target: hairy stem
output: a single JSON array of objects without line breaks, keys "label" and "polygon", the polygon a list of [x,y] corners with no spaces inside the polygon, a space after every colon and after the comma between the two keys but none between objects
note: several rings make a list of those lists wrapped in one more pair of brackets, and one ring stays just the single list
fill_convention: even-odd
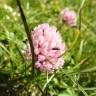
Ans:
[{"label": "hairy stem", "polygon": [[29,42],[31,50],[32,56],[32,78],[34,75],[34,70],[35,60],[34,47],[33,45],[31,33],[28,27],[28,25],[23,11],[19,0],[15,0],[17,1],[17,5],[18,5],[21,16],[24,26],[26,32]]}]

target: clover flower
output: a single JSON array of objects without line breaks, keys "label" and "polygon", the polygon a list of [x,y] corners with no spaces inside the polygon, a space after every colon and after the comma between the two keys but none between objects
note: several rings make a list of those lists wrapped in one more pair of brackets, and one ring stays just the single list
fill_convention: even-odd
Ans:
[{"label": "clover flower", "polygon": [[[62,67],[64,63],[64,59],[60,56],[64,53],[65,49],[65,45],[62,41],[61,37],[55,26],[49,26],[49,25],[45,23],[46,24],[42,24],[37,27],[33,30],[32,35],[33,42],[35,55],[36,56],[35,59],[36,57],[35,63],[35,67],[41,70],[42,71],[49,71],[47,72],[51,73],[60,68],[62,68]],[[30,52],[31,53],[29,49],[31,48],[28,48],[27,52],[28,56],[30,56]]]},{"label": "clover flower", "polygon": [[72,10],[68,8],[66,8],[62,10],[60,14],[62,21],[63,21],[70,27],[76,26],[77,17],[75,11]]}]

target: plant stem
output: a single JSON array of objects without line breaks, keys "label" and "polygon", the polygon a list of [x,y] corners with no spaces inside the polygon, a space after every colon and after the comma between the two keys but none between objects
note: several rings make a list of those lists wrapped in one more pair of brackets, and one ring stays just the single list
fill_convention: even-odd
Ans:
[{"label": "plant stem", "polygon": [[82,0],[82,2],[80,6],[79,13],[79,30],[81,30],[82,17],[82,11],[84,4],[86,0]]},{"label": "plant stem", "polygon": [[[48,83],[45,89],[45,92],[46,96],[48,95]],[[46,79],[46,82],[48,82],[48,71],[46,71],[46,77],[47,75]]]},{"label": "plant stem", "polygon": [[47,85],[48,85],[55,75],[54,73],[48,80],[45,84],[43,88],[43,92],[44,91]]},{"label": "plant stem", "polygon": [[80,35],[80,32],[78,28],[76,31],[76,37],[74,41],[73,40],[72,45],[68,48],[70,49],[67,49],[64,53],[59,56],[60,57],[64,56],[63,55],[71,50],[77,42],[78,39]]},{"label": "plant stem", "polygon": [[24,26],[26,32],[29,42],[31,50],[32,56],[32,78],[34,75],[34,71],[35,61],[35,57],[34,48],[32,40],[32,37],[29,29],[28,26],[25,16],[23,11],[19,0],[15,0],[17,1],[17,4],[19,8],[21,16]]}]

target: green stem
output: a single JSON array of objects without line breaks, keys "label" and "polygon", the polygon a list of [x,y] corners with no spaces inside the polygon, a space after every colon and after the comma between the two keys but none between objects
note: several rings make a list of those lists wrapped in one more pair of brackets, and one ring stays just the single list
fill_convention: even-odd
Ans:
[{"label": "green stem", "polygon": [[80,31],[77,29],[76,33],[76,37],[69,49],[67,50],[61,55],[59,56],[61,57],[66,53],[70,51],[74,46],[77,42],[78,39],[80,35]]},{"label": "green stem", "polygon": [[43,92],[44,91],[46,87],[54,77],[55,75],[54,73],[47,81],[44,86],[43,88]]},{"label": "green stem", "polygon": [[81,30],[82,17],[82,11],[84,4],[86,0],[82,0],[82,2],[80,6],[79,13],[79,30]]},{"label": "green stem", "polygon": [[[48,95],[48,83],[46,87],[45,90],[46,88],[46,94],[45,92],[46,96]],[[48,71],[46,73],[47,77],[46,80],[47,78],[46,82],[48,82]]]}]

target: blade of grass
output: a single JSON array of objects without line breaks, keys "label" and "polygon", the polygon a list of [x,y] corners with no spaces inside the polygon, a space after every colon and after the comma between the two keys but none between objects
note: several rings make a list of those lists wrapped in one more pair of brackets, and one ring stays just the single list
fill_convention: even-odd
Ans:
[{"label": "blade of grass", "polygon": [[0,47],[5,51],[7,55],[10,60],[11,65],[12,69],[12,77],[14,77],[14,73],[15,73],[14,69],[14,65],[16,65],[15,61],[14,63],[14,58],[12,57],[15,57],[11,54],[9,53],[12,53],[10,49],[10,51],[1,43],[0,42]]},{"label": "blade of grass", "polygon": [[65,73],[66,77],[67,75],[70,80],[71,78],[71,80],[74,84],[78,86],[78,89],[85,95],[83,96],[88,96],[88,95],[82,86],[74,80],[72,76]]},{"label": "blade of grass", "polygon": [[84,40],[81,40],[80,45],[78,52],[78,56],[77,54],[78,60],[80,60],[82,55],[84,43]]},{"label": "blade of grass", "polygon": [[95,32],[95,26],[92,26],[94,25],[87,20],[85,19],[87,18],[82,17],[82,21],[84,24],[85,25],[86,25],[88,29],[93,30],[91,31]]},{"label": "blade of grass", "polygon": [[91,87],[89,88],[84,88],[84,90],[96,90],[96,87]]},{"label": "blade of grass", "polygon": [[96,96],[96,92],[89,95],[90,96]]},{"label": "blade of grass", "polygon": [[80,6],[79,11],[79,30],[81,30],[82,17],[82,11],[84,4],[86,0],[83,0]]},{"label": "blade of grass", "polygon": [[24,57],[17,44],[15,44],[16,48],[18,51],[18,52],[20,55],[22,59],[22,63],[25,64],[24,68],[24,72],[26,76],[26,66],[27,62],[26,62]]},{"label": "blade of grass", "polygon": [[83,72],[91,72],[96,71],[96,67],[93,67],[91,68],[80,71]]},{"label": "blade of grass", "polygon": [[77,68],[81,65],[85,63],[90,57],[89,55],[88,57],[87,57],[82,60],[71,69],[73,70]]}]

